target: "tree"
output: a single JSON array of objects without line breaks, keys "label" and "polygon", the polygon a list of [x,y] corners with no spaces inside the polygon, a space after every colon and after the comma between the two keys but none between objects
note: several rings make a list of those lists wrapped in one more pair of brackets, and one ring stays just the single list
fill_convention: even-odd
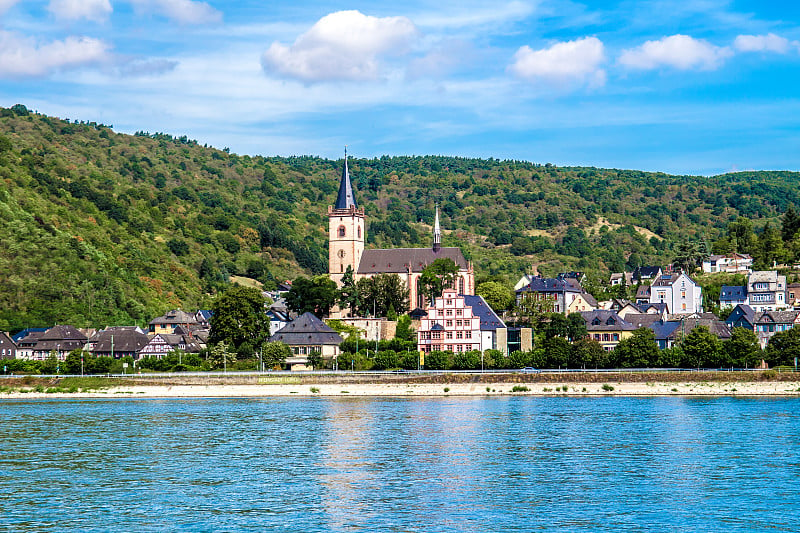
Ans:
[{"label": "tree", "polygon": [[730,339],[724,344],[723,349],[726,353],[732,365],[741,368],[753,368],[758,364],[762,356],[762,351],[760,347],[755,333],[751,330],[741,327],[737,327],[732,330]]},{"label": "tree", "polygon": [[586,322],[583,317],[579,312],[574,312],[567,316],[567,337],[571,342],[575,342],[576,340],[583,339],[587,334]]},{"label": "tree", "polygon": [[363,278],[358,281],[357,287],[361,296],[359,312],[360,316],[386,316],[391,309],[396,309],[408,310],[408,289],[398,274],[381,273],[367,278]]},{"label": "tree", "polygon": [[354,278],[353,270],[351,265],[348,265],[342,278],[342,287],[339,291],[338,303],[343,308],[349,309],[351,316],[355,316],[358,308],[361,302],[361,296]]},{"label": "tree", "polygon": [[672,261],[673,265],[690,274],[694,271],[697,266],[707,256],[705,246],[701,247],[696,241],[683,240],[677,245],[674,253],[674,257]]},{"label": "tree", "polygon": [[440,258],[435,260],[424,269],[419,279],[422,294],[427,297],[430,302],[433,302],[435,298],[441,296],[444,289],[453,286],[454,281],[459,269],[455,262],[449,258]]},{"label": "tree", "polygon": [[755,262],[764,267],[767,268],[776,263],[783,260],[785,253],[780,231],[767,222],[757,240],[758,245],[754,259]]},{"label": "tree", "polygon": [[315,350],[309,353],[307,357],[307,362],[314,370],[323,368],[324,364],[324,361],[320,352]]},{"label": "tree", "polygon": [[784,242],[790,242],[800,230],[800,215],[790,206],[783,215],[782,222],[781,236]]},{"label": "tree", "polygon": [[571,368],[572,345],[564,338],[559,336],[555,336],[544,339],[543,346],[547,361],[545,366],[552,368]]},{"label": "tree", "polygon": [[238,355],[234,352],[230,351],[228,346],[224,341],[220,341],[212,346],[208,351],[206,359],[212,369],[225,368],[236,361]]},{"label": "tree", "polygon": [[680,345],[685,355],[686,359],[684,360],[685,366],[702,367],[712,365],[716,366],[721,345],[721,341],[716,335],[712,334],[706,326],[695,326],[686,337],[682,340]]},{"label": "tree", "polygon": [[217,298],[212,307],[213,314],[210,321],[211,327],[209,338],[209,343],[214,345],[223,342],[239,355],[244,358],[249,358],[269,339],[269,319],[265,311],[265,300],[260,291],[254,288],[241,286],[233,286]]},{"label": "tree", "polygon": [[659,356],[659,351],[658,346],[655,341],[655,334],[651,329],[643,327],[638,329],[629,337],[622,339],[615,348],[612,354],[618,366],[625,368],[637,368],[652,367],[657,363]]},{"label": "tree", "polygon": [[545,338],[549,339],[555,337],[567,338],[570,330],[568,320],[566,316],[560,313],[550,313],[545,317],[543,317],[541,329],[543,331]]},{"label": "tree", "polygon": [[575,367],[586,368],[604,368],[608,362],[608,354],[596,340],[585,338],[580,338],[572,343],[572,353],[571,360]]},{"label": "tree", "polygon": [[407,315],[403,315],[398,318],[395,333],[395,338],[403,341],[410,342],[416,341],[416,337],[413,329],[411,326],[411,318]]},{"label": "tree", "polygon": [[736,221],[728,224],[727,231],[735,252],[752,254],[755,250],[755,236],[753,232],[752,222],[748,218],[740,216]]},{"label": "tree", "polygon": [[265,369],[279,369],[283,367],[287,358],[292,356],[291,348],[286,344],[282,342],[270,342],[263,345],[262,360]]},{"label": "tree", "polygon": [[482,296],[486,302],[495,312],[499,314],[503,311],[510,309],[515,300],[515,295],[513,290],[496,281],[487,281],[478,285],[476,289],[476,294]]},{"label": "tree", "polygon": [[338,297],[338,291],[336,283],[330,279],[327,275],[319,275],[310,279],[302,277],[298,278],[293,282],[292,287],[286,296],[286,302],[289,309],[299,314],[310,312],[320,318],[328,315],[331,309],[336,302]]},{"label": "tree", "polygon": [[800,357],[800,327],[796,327],[789,330],[775,333],[770,339],[765,350],[765,360],[771,366],[783,365],[794,366],[794,357]]},{"label": "tree", "polygon": [[64,373],[75,375],[82,374],[85,370],[84,365],[85,359],[90,354],[78,348],[69,352],[64,361]]}]

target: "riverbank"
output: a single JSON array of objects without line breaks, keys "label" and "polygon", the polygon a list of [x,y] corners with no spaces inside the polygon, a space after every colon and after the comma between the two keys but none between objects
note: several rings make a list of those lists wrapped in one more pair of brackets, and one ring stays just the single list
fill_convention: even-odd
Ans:
[{"label": "riverbank", "polygon": [[46,386],[29,378],[27,384],[21,382],[0,389],[0,399],[49,398],[104,398],[117,397],[154,398],[243,398],[302,396],[307,397],[400,397],[528,395],[533,396],[800,396],[800,379],[787,380],[788,376],[773,380],[754,380],[734,379],[730,373],[721,373],[712,379],[694,380],[662,380],[644,381],[628,379],[622,374],[603,375],[604,380],[576,380],[574,375],[558,375],[559,379],[541,375],[523,376],[524,380],[492,379],[493,375],[471,375],[468,380],[459,374],[438,374],[435,380],[384,376],[355,379],[351,376],[281,376],[267,375],[255,376],[246,383],[241,379],[232,379],[228,383],[218,379],[200,380],[177,376],[173,379],[156,379],[144,377],[128,382],[112,378],[82,378],[93,380],[80,386],[68,380],[81,378],[66,378]]}]

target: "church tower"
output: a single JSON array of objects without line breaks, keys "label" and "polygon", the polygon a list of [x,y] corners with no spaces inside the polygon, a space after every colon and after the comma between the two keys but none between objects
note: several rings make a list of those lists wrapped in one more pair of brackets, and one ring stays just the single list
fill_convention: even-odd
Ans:
[{"label": "church tower", "polygon": [[366,232],[365,221],[365,216],[363,208],[358,208],[349,174],[347,160],[347,153],[345,148],[344,164],[336,204],[328,207],[329,227],[329,274],[331,279],[341,286],[341,280],[348,266],[352,268],[354,276],[358,268],[364,248]]}]

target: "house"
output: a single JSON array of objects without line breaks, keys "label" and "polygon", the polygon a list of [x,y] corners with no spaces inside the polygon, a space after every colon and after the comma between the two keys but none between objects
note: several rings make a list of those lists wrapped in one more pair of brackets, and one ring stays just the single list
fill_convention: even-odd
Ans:
[{"label": "house", "polygon": [[787,287],[787,303],[788,305],[796,308],[800,308],[800,283],[790,283]]},{"label": "house", "polygon": [[292,320],[296,315],[292,316],[283,298],[280,298],[271,304],[268,308],[266,312],[270,322],[270,334],[276,333]]},{"label": "house", "polygon": [[769,310],[758,314],[754,324],[756,336],[762,349],[766,347],[770,340],[776,333],[792,329],[800,323],[800,312],[792,310],[773,311]]},{"label": "house", "polygon": [[[31,333],[22,340],[17,352],[19,358],[23,358],[37,360],[47,360],[51,353],[54,353],[59,360],[65,360],[67,355],[73,350],[78,349],[83,350],[87,341],[87,336],[73,326],[69,325],[56,325],[37,335],[35,339],[31,339]],[[24,353],[21,355],[23,342],[25,344]]]},{"label": "house", "polygon": [[516,299],[518,306],[525,299],[531,298],[542,305],[542,311],[561,313],[565,313],[569,307],[578,296],[584,292],[580,284],[577,280],[560,277],[558,278],[544,278],[540,276],[532,277],[530,282],[516,291]]},{"label": "house", "polygon": [[754,271],[748,277],[746,290],[747,294],[747,304],[757,311],[778,310],[784,309],[788,307],[786,296],[787,289],[786,276],[779,275],[777,271]]},{"label": "house", "polygon": [[720,307],[735,307],[738,305],[747,304],[748,299],[747,297],[746,286],[731,286],[723,285],[720,291],[720,295],[719,299]]},{"label": "house", "polygon": [[567,308],[566,314],[570,314],[574,312],[592,311],[598,309],[599,305],[596,299],[589,293],[584,292],[577,295]]},{"label": "house", "polygon": [[[665,303],[669,313],[695,313],[702,312],[702,288],[685,273],[662,275],[655,279],[650,287],[649,303]],[[637,294],[637,304],[639,299]]]},{"label": "house", "polygon": [[625,286],[629,286],[633,284],[633,273],[627,272],[620,273],[612,273],[609,280],[612,287],[621,285]]},{"label": "house", "polygon": [[199,310],[194,314],[197,325],[204,329],[210,329],[210,320],[213,314],[212,310]]},{"label": "house", "polygon": [[0,359],[15,359],[16,357],[17,347],[11,336],[6,332],[0,331]]},{"label": "house", "polygon": [[206,341],[197,338],[189,334],[182,328],[176,328],[176,333],[160,333],[150,338],[148,342],[138,351],[138,359],[149,357],[153,357],[161,359],[174,351],[179,350],[188,353],[198,353],[205,347]]},{"label": "house", "polygon": [[731,330],[737,327],[741,327],[755,332],[756,313],[753,308],[746,304],[738,304],[726,319],[725,322]]},{"label": "house", "polygon": [[633,331],[639,329],[635,325],[625,320],[614,311],[608,310],[594,310],[580,313],[586,323],[587,333],[587,337],[596,341],[607,351],[612,351],[620,341],[632,335]]},{"label": "house", "polygon": [[339,345],[343,340],[339,334],[311,313],[306,312],[289,323],[270,337],[269,342],[283,342],[291,348],[293,356],[285,361],[291,370],[310,370],[307,356],[313,352],[318,352],[326,359],[331,359],[339,356]]},{"label": "house", "polygon": [[651,294],[651,286],[647,284],[643,284],[638,286],[637,291],[635,297],[635,304],[645,304],[650,302]]},{"label": "house", "polygon": [[730,340],[731,334],[730,328],[715,315],[712,313],[688,313],[686,314],[673,314],[668,316],[666,321],[661,321],[654,323],[651,327],[655,334],[657,343],[661,349],[671,348],[694,328],[698,326],[704,326],[713,334],[724,341]]},{"label": "house", "polygon": [[648,267],[636,267],[632,274],[632,281],[635,283],[644,283],[646,284],[659,277],[663,274],[661,267],[655,266],[650,266]]},{"label": "house", "polygon": [[473,295],[475,289],[473,264],[466,260],[459,247],[441,247],[441,231],[437,206],[433,231],[433,242],[431,247],[421,248],[365,249],[366,235],[366,215],[364,209],[358,207],[349,174],[346,152],[338,195],[335,205],[328,207],[329,231],[329,277],[340,286],[348,268],[352,270],[355,280],[371,277],[379,274],[397,274],[406,285],[408,291],[410,308],[424,307],[428,304],[421,288],[420,277],[424,269],[437,259],[451,259],[458,268],[452,287],[460,294]]},{"label": "house", "polygon": [[173,334],[178,326],[182,326],[188,331],[191,326],[198,326],[199,324],[194,314],[188,313],[181,310],[170,310],[165,315],[153,319],[149,324],[149,334],[155,334],[164,333]]},{"label": "house", "polygon": [[465,352],[475,350],[497,349],[507,355],[507,332],[505,323],[496,315],[481,296],[459,295],[455,289],[445,289],[441,297],[435,299],[434,303],[426,309],[427,315],[421,318],[417,334],[419,351],[426,353],[437,351]]},{"label": "house", "polygon": [[123,326],[121,327],[110,327],[96,333],[89,338],[86,345],[86,350],[99,357],[111,357],[117,359],[128,357],[136,358],[139,352],[150,340],[141,328],[134,326]]},{"label": "house", "polygon": [[33,352],[33,348],[38,341],[40,336],[44,334],[47,330],[47,328],[26,328],[26,329],[16,334],[12,337],[12,341],[16,344],[17,348],[16,353],[16,358],[21,359],[32,359]]},{"label": "house", "polygon": [[702,270],[706,273],[717,273],[721,272],[728,273],[742,273],[747,274],[752,271],[753,260],[751,256],[747,254],[742,254],[734,253],[725,255],[712,255],[702,263]]}]

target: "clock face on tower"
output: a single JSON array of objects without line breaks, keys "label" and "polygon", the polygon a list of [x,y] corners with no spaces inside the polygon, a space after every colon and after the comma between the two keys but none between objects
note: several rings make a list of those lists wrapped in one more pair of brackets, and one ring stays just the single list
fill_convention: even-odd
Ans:
[{"label": "clock face on tower", "polygon": [[338,255],[342,260],[344,258],[346,253],[345,250],[339,250]]}]

